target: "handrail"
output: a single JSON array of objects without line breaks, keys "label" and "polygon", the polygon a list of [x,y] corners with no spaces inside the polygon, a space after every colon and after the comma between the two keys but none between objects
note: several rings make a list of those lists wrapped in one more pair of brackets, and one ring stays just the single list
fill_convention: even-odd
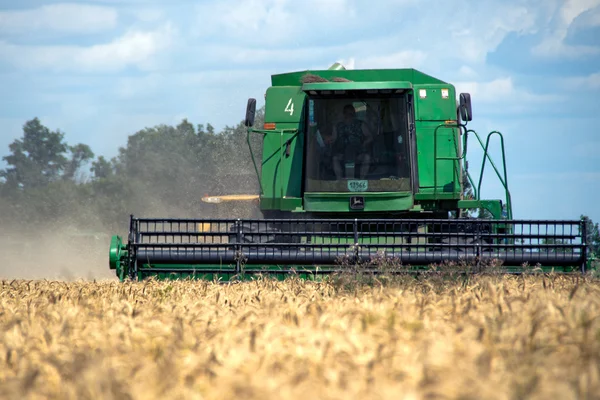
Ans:
[{"label": "handrail", "polygon": [[[476,187],[472,178],[468,170],[465,171],[468,180],[472,187],[474,196],[476,200],[481,200],[481,188],[486,162],[489,161],[497,176],[505,190],[507,218],[512,220],[512,204],[510,192],[508,188],[508,184],[506,162],[504,142],[503,135],[498,131],[492,131],[487,136],[485,145],[476,131],[471,129],[467,129],[465,125],[455,123],[453,124],[439,124],[434,131],[434,195],[436,195],[438,190],[437,162],[440,160],[453,160],[455,161],[466,160],[467,152],[468,135],[471,131],[475,135],[484,152],[480,174],[477,187]],[[449,128],[455,128],[464,129],[463,150],[462,154],[457,157],[437,157],[437,135],[440,127]],[[500,139],[503,166],[503,173],[502,175],[493,161],[489,153],[489,146],[490,140],[493,135],[498,135]],[[462,169],[459,174],[462,178]]]},{"label": "handrail", "polygon": [[[473,132],[484,150],[484,154],[482,162],[482,166],[477,189],[478,193],[481,193],[481,187],[486,161],[488,159],[505,190],[507,214],[508,219],[512,219],[512,205],[510,192],[508,186],[505,151],[503,135],[498,131],[493,131],[488,134],[485,147],[478,134],[473,130],[469,130],[466,132]],[[502,156],[504,180],[502,177],[498,169],[490,156],[488,151],[490,139],[494,134],[498,135],[500,139]]]},{"label": "handrail", "polygon": [[260,195],[263,195],[263,189],[262,184],[256,163],[252,148],[250,141],[250,134],[251,132],[260,133],[264,135],[266,133],[260,132],[258,132],[252,129],[248,129],[247,132],[247,142],[251,159],[253,163],[260,189]]}]

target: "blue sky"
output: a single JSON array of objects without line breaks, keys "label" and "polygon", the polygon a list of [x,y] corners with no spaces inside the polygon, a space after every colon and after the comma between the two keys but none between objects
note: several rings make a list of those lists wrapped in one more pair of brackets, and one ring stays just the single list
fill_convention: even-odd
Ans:
[{"label": "blue sky", "polygon": [[[348,68],[416,68],[451,83],[473,95],[474,120],[469,126],[483,133],[496,129],[505,134],[509,178],[515,218],[576,218],[585,213],[600,223],[600,0],[446,1],[386,0],[370,1],[334,0],[225,0],[215,1],[99,0],[68,3],[26,0],[17,2],[2,0],[0,8],[0,156],[8,154],[8,144],[21,135],[23,122],[37,116],[48,127],[65,132],[68,143],[88,143],[97,155],[113,156],[126,142],[127,136],[145,127],[162,123],[176,124],[186,117],[193,123],[211,123],[218,129],[241,121],[248,96],[262,100],[272,73],[327,67],[338,60]],[[503,190],[490,174],[482,189],[482,197],[499,198]],[[471,141],[470,170],[476,173],[481,161],[481,153]]]}]

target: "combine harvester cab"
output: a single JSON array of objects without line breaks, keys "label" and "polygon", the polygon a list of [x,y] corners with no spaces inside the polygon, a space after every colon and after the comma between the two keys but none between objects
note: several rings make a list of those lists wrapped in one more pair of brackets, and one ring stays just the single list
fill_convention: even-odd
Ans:
[{"label": "combine harvester cab", "polygon": [[[359,263],[377,273],[381,264],[401,265],[400,272],[429,270],[433,264],[461,263],[476,271],[490,262],[498,264],[503,272],[520,273],[527,266],[560,272],[585,272],[587,263],[585,222],[579,220],[563,221],[513,220],[504,153],[503,135],[492,131],[484,140],[466,125],[472,118],[471,98],[466,92],[456,96],[454,86],[413,69],[347,70],[335,63],[329,70],[303,71],[274,75],[265,96],[265,123],[261,130],[254,127],[256,100],[248,99],[245,122],[248,129],[248,143],[260,189],[258,194],[213,196],[203,200],[224,208],[232,201],[259,201],[262,219],[201,219],[131,218],[127,241],[116,235],[111,240],[110,265],[121,279],[141,279],[151,276],[162,278],[246,279],[262,272],[281,278],[294,274],[307,278],[334,273]],[[483,174],[488,163],[505,189],[504,200],[480,199]],[[468,137],[474,137],[483,150],[482,166],[476,185],[466,167]],[[495,136],[500,138],[502,165],[500,170],[489,155],[490,139]],[[256,162],[249,135],[262,135],[262,161]],[[478,210],[483,218],[471,218],[470,213]],[[472,188],[470,196],[465,196],[465,184]]]}]

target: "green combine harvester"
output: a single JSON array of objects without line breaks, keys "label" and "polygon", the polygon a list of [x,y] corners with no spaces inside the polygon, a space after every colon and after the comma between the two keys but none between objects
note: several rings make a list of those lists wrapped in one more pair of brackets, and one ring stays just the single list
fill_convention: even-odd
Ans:
[{"label": "green combine harvester", "polygon": [[[585,224],[578,220],[513,220],[504,155],[503,135],[495,130],[483,139],[466,125],[473,118],[469,93],[456,94],[453,85],[413,69],[347,70],[337,63],[327,70],[302,71],[274,75],[265,96],[265,121],[260,130],[254,127],[256,99],[248,99],[245,121],[248,131],[248,143],[258,178],[260,193],[253,194],[207,197],[202,200],[226,208],[229,201],[259,201],[262,219],[180,219],[131,217],[128,239],[112,236],[110,248],[110,266],[120,279],[142,279],[153,276],[162,279],[194,278],[227,280],[251,278],[257,274],[269,274],[281,279],[293,274],[310,279],[330,274],[358,264],[376,271],[382,260],[401,266],[403,271],[424,271],[436,266],[457,263],[477,267],[493,263],[506,273],[520,273],[528,266],[565,273],[586,271],[587,265]],[[483,174],[488,163],[505,190],[505,199],[480,199]],[[484,151],[479,178],[474,181],[468,172],[467,143],[473,136]],[[490,138],[499,137],[502,164],[500,170],[489,155]],[[262,160],[257,164],[249,135],[261,135],[263,139]],[[471,187],[471,196],[465,196],[465,184]],[[474,212],[485,218],[471,218]]]}]

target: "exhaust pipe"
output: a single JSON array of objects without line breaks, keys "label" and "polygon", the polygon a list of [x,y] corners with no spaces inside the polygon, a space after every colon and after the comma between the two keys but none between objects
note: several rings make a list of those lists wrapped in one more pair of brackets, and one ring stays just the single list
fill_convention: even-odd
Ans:
[{"label": "exhaust pipe", "polygon": [[346,68],[341,64],[337,62],[330,67],[329,66],[329,70],[346,70]]}]

